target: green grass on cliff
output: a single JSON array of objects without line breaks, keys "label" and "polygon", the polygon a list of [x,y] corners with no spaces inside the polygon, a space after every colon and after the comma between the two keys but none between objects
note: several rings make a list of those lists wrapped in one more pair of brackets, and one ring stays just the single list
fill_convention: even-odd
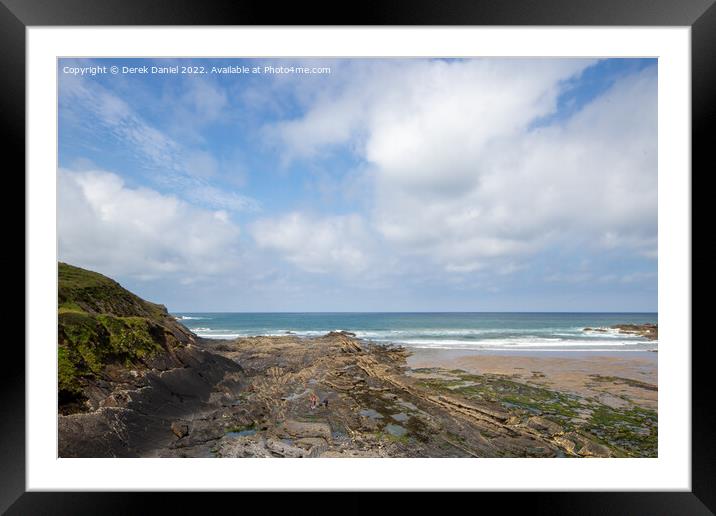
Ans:
[{"label": "green grass on cliff", "polygon": [[76,372],[87,374],[100,374],[105,366],[110,362],[120,362],[130,366],[139,359],[151,356],[162,349],[157,338],[161,336],[162,329],[153,325],[146,318],[132,317],[115,317],[107,314],[95,315],[79,312],[65,312],[58,315],[58,326],[60,347],[64,346],[68,352],[67,356]]},{"label": "green grass on cliff", "polygon": [[174,323],[163,306],[147,302],[123,288],[116,282],[98,273],[60,263],[58,278],[58,381],[60,405],[80,401],[83,397],[82,391],[87,380],[100,377],[108,364],[118,364],[128,367],[141,366],[143,360],[153,357],[167,345],[166,325]]},{"label": "green grass on cliff", "polygon": [[98,273],[60,262],[58,266],[58,310],[63,311],[79,311],[98,314],[105,313],[121,317],[134,316],[145,317],[152,319],[162,319],[169,316],[164,306],[148,302],[133,294],[111,279]]}]

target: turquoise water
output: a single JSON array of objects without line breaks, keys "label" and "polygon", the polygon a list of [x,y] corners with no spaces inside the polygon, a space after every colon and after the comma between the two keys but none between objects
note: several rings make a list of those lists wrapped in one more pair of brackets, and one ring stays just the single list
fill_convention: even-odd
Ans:
[{"label": "turquoise water", "polygon": [[657,313],[191,313],[174,313],[190,329],[201,337],[225,339],[262,335],[285,335],[291,333],[306,337],[321,335],[333,330],[353,331],[358,337],[380,343],[394,343],[416,348],[496,350],[524,349],[533,350],[599,350],[628,351],[657,349],[657,343],[643,338],[621,334],[613,329],[602,332],[583,331],[586,327],[606,329],[615,324],[657,322]]}]

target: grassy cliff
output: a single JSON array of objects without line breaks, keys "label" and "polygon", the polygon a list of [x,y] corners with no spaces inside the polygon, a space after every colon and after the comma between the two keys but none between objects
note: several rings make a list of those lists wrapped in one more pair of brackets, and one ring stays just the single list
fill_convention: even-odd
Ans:
[{"label": "grassy cliff", "polygon": [[164,306],[148,302],[133,294],[111,279],[100,274],[59,262],[58,271],[58,381],[60,405],[81,405],[87,387],[103,377],[109,364],[131,369],[147,367],[153,358],[191,341],[193,335],[170,315]]}]

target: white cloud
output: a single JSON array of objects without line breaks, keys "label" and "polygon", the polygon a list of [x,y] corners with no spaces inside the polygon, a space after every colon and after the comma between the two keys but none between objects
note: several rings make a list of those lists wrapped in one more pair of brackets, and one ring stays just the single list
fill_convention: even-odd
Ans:
[{"label": "white cloud", "polygon": [[359,273],[364,271],[372,264],[373,242],[363,219],[357,215],[322,217],[312,217],[302,213],[295,212],[276,219],[265,219],[257,221],[251,228],[252,235],[259,247],[278,251],[284,255],[287,260],[310,272],[320,272]]},{"label": "white cloud", "polygon": [[237,269],[239,228],[229,220],[226,212],[198,209],[175,197],[161,194],[146,188],[133,189],[127,186],[119,176],[105,171],[90,171],[76,172],[58,169],[58,215],[59,255],[61,260],[107,273],[145,278],[187,273],[193,276],[210,275]]},{"label": "white cloud", "polygon": [[452,272],[472,272],[520,259],[552,245],[568,242],[575,247],[617,248],[645,256],[656,256],[657,188],[656,67],[617,80],[613,87],[566,120],[555,119],[547,127],[532,127],[533,121],[554,115],[564,82],[577,76],[593,62],[574,60],[497,60],[376,62],[355,64],[346,81],[325,88],[308,97],[305,116],[272,126],[267,132],[279,141],[287,159],[311,158],[338,145],[351,147],[365,162],[373,186],[368,227],[398,253],[421,256]]}]

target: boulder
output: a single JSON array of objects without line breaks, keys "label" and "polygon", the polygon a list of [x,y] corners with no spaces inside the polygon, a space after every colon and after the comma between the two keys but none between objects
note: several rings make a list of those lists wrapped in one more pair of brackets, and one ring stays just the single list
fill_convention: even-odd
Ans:
[{"label": "boulder", "polygon": [[332,438],[332,433],[330,425],[325,422],[306,422],[289,419],[279,427],[279,435],[299,438],[320,437],[330,442]]},{"label": "boulder", "polygon": [[222,426],[216,422],[211,420],[194,420],[192,423],[189,433],[189,439],[192,444],[197,444],[218,439],[224,436],[225,432]]}]

